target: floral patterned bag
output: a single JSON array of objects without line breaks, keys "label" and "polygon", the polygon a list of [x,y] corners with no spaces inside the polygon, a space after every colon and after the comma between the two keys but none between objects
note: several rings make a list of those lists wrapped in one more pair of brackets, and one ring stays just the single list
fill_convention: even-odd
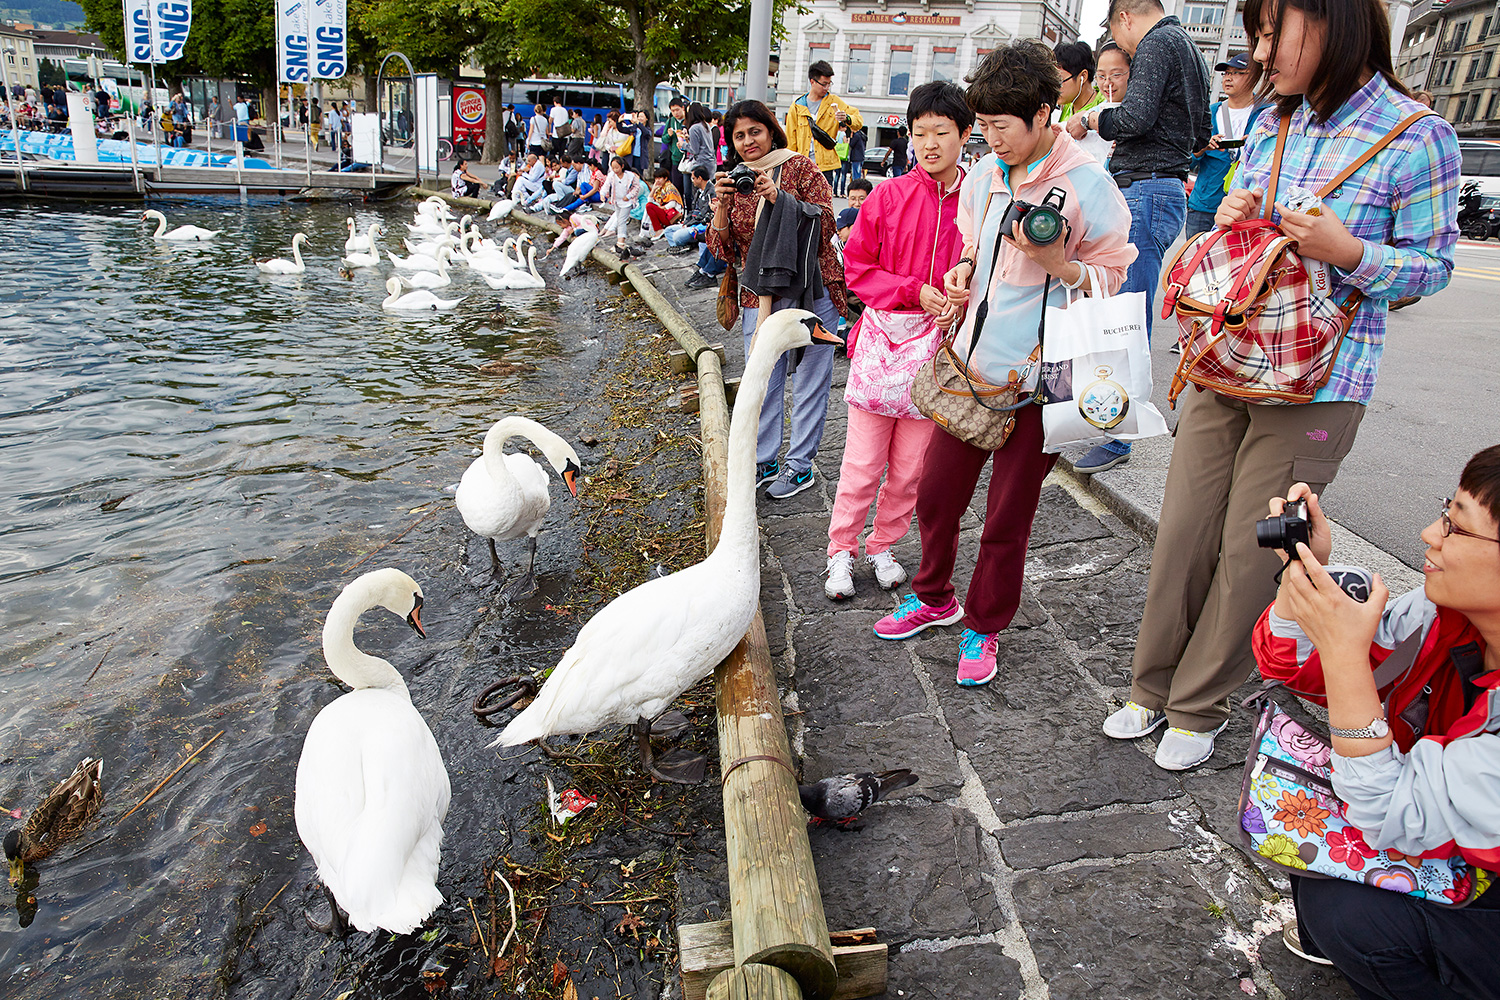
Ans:
[{"label": "floral patterned bag", "polygon": [[[1268,696],[1278,682],[1271,682],[1248,701],[1263,701],[1245,768],[1239,806],[1241,840],[1255,860],[1298,876],[1341,878],[1407,894],[1446,906],[1463,907],[1478,897],[1490,884],[1490,874],[1457,856],[1443,859],[1407,856],[1393,850],[1378,851],[1366,844],[1361,832],[1346,821],[1346,805],[1335,796],[1331,780],[1331,745],[1327,739],[1298,723]],[[1422,639],[1419,630],[1404,656],[1401,645],[1375,671],[1377,687],[1383,687],[1410,666]]]},{"label": "floral patterned bag", "polygon": [[911,394],[913,381],[932,358],[943,335],[932,316],[925,312],[907,312],[877,309],[866,306],[850,337],[850,364],[844,397],[849,405],[871,413],[891,417],[925,419],[912,403]]}]

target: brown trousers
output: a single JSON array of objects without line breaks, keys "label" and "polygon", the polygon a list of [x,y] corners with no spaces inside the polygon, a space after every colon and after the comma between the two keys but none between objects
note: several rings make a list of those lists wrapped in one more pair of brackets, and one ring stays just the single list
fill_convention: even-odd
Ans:
[{"label": "brown trousers", "polygon": [[1199,732],[1212,731],[1229,717],[1229,696],[1255,669],[1250,640],[1253,624],[1275,597],[1280,560],[1273,550],[1258,548],[1253,522],[1269,514],[1268,499],[1284,495],[1293,483],[1305,482],[1319,495],[1333,479],[1353,443],[1366,407],[1353,402],[1276,405],[1253,404],[1190,387],[1184,394],[1152,560],[1146,606],[1132,665],[1132,700],[1148,709],[1166,709],[1169,725]]}]

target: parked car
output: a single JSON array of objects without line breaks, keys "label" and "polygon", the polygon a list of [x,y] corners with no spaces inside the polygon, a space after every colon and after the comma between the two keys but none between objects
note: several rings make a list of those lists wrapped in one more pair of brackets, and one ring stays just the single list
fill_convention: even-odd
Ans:
[{"label": "parked car", "polygon": [[884,146],[875,146],[866,148],[864,164],[864,172],[870,174],[887,175],[890,167],[882,162],[890,149]]}]

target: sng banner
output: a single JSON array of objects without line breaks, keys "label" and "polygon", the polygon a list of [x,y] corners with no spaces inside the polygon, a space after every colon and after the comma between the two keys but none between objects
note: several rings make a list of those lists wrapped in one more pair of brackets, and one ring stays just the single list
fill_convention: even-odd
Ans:
[{"label": "sng banner", "polygon": [[308,37],[314,46],[312,76],[321,79],[338,79],[344,77],[348,60],[347,43],[346,0],[311,0],[308,12]]},{"label": "sng banner", "polygon": [[278,80],[287,83],[306,83],[309,79],[308,24],[308,5],[306,0],[275,0],[278,70]]},{"label": "sng banner", "polygon": [[189,35],[192,18],[191,0],[124,0],[126,44],[130,63],[163,63],[181,58]]}]

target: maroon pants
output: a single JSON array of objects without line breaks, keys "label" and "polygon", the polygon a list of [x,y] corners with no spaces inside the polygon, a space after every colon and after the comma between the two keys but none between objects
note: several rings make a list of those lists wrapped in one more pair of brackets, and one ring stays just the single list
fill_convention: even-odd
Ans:
[{"label": "maroon pants", "polygon": [[984,527],[974,573],[965,599],[966,627],[987,634],[1006,629],[1019,606],[1026,551],[1043,481],[1058,458],[1041,452],[1043,432],[1040,406],[1028,405],[1018,410],[1015,426],[1003,448],[990,453],[960,441],[939,427],[934,429],[925,454],[916,507],[922,550],[920,566],[911,588],[926,605],[943,606],[954,594],[952,579],[956,559],[961,516],[969,504],[986,459],[993,456]]}]

